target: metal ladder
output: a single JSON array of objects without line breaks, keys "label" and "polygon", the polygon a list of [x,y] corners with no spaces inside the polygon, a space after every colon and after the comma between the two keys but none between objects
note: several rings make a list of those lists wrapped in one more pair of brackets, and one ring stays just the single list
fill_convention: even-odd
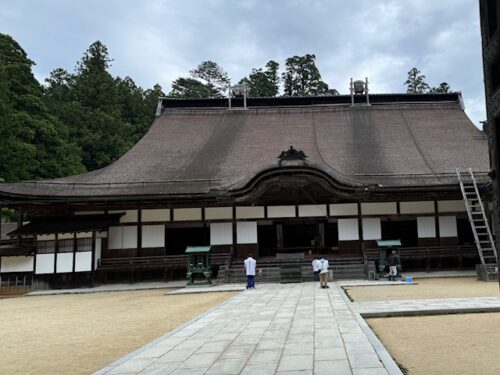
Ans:
[{"label": "metal ladder", "polygon": [[471,226],[482,265],[496,265],[497,261],[497,254],[494,241],[491,232],[478,189],[475,177],[471,168],[467,171],[460,171],[458,168],[456,171]]}]

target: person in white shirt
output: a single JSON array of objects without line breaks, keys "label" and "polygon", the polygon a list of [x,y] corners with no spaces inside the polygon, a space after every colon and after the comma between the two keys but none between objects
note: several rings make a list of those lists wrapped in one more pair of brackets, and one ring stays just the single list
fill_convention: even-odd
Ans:
[{"label": "person in white shirt", "polygon": [[247,280],[247,284],[246,288],[248,289],[252,288],[255,289],[255,277],[256,265],[256,261],[253,257],[252,259],[252,254],[249,254],[247,259],[244,262],[244,264],[246,272]]},{"label": "person in white shirt", "polygon": [[315,281],[319,281],[319,271],[320,273],[319,266],[319,260],[315,257],[312,262],[313,276],[313,280]]},{"label": "person in white shirt", "polygon": [[320,287],[323,288],[330,288],[327,284],[328,280],[328,271],[329,265],[328,260],[324,259],[324,257],[323,257],[318,261],[318,265],[320,272]]}]

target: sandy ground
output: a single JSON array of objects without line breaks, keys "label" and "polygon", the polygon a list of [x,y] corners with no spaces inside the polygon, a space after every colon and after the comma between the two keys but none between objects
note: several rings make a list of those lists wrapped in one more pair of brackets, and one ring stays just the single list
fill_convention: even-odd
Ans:
[{"label": "sandy ground", "polygon": [[418,285],[401,285],[377,286],[345,287],[346,291],[353,301],[397,300],[402,299],[450,298],[472,297],[495,296],[500,296],[499,285],[497,282],[487,282],[477,281],[475,277],[461,277],[457,278],[431,278],[413,279]]},{"label": "sandy ground", "polygon": [[78,295],[63,295],[9,298],[0,300],[0,374],[87,374],[99,369],[134,350],[231,297],[235,293],[212,293],[192,295],[164,296],[165,290],[102,293]]},{"label": "sandy ground", "polygon": [[435,316],[383,318],[369,319],[367,321],[396,361],[407,369],[409,375],[431,375],[462,374],[466,375],[475,374],[500,374],[499,350],[500,336],[500,313],[485,313],[481,314],[447,315]]}]

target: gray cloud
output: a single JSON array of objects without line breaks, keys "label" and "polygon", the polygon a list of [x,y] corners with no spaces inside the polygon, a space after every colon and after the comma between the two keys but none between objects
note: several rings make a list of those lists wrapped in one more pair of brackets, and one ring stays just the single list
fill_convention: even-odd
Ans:
[{"label": "gray cloud", "polygon": [[446,80],[453,89],[463,91],[467,113],[476,125],[485,118],[478,5],[477,0],[376,0],[238,0],[185,0],[181,1],[149,0],[140,1],[98,0],[77,1],[51,0],[17,0],[2,4],[0,19],[3,32],[10,34],[19,42],[37,64],[34,72],[41,81],[57,66],[72,70],[89,44],[100,39],[108,48],[113,59],[112,74],[130,76],[143,87],[149,87],[158,82],[168,91],[172,79],[186,74],[201,61],[209,59],[216,61],[228,71],[233,81],[239,80],[254,67],[261,67],[271,58],[282,64],[287,57],[298,54],[314,53],[324,80],[342,93],[347,93],[349,77],[370,78],[372,92],[403,92],[407,73],[414,65],[420,69],[431,86]]}]

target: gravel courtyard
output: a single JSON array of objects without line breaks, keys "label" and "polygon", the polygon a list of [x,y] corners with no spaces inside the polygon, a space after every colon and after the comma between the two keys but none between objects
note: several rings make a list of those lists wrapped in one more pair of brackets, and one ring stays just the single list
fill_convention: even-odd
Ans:
[{"label": "gravel courtyard", "polygon": [[166,296],[164,290],[149,290],[147,291],[115,292],[88,294],[8,298],[0,300],[0,330],[2,338],[2,349],[0,353],[0,374],[88,374],[125,355],[231,297],[235,293],[211,293],[194,295]]}]

